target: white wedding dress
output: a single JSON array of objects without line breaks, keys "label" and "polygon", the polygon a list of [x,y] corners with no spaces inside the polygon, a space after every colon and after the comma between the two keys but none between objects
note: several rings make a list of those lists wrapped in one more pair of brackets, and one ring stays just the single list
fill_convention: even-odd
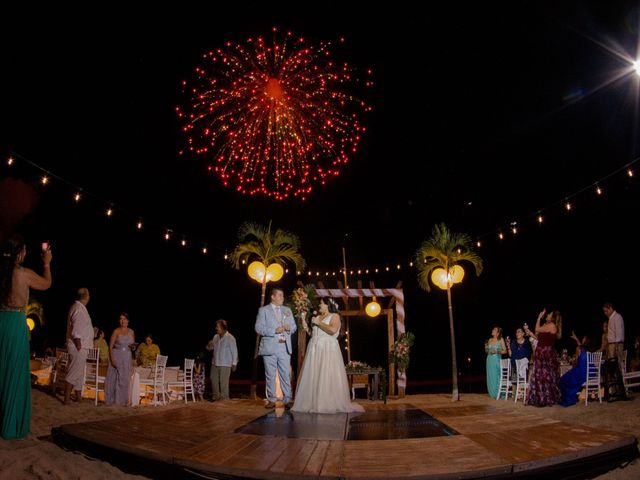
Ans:
[{"label": "white wedding dress", "polygon": [[[293,412],[334,414],[338,413],[363,412],[364,408],[356,403],[351,402],[349,386],[342,355],[338,342],[339,329],[335,334],[331,335],[321,330],[318,326],[314,326],[311,339],[308,344],[304,361],[296,391]],[[320,321],[326,325],[330,325],[332,314],[328,314]]]}]

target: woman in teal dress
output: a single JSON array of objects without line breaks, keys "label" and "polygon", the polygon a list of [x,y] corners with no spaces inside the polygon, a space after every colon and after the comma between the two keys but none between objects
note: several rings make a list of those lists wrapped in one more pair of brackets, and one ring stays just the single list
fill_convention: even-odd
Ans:
[{"label": "woman in teal dress", "polygon": [[46,290],[51,284],[50,262],[52,258],[50,249],[46,246],[42,253],[44,268],[43,276],[39,276],[33,271],[21,266],[27,253],[23,238],[16,235],[5,241],[0,248],[0,436],[5,439],[13,439],[25,437],[29,433],[31,412],[30,350],[26,320],[26,306],[28,302],[29,289]]},{"label": "woman in teal dress", "polygon": [[500,362],[502,353],[504,355],[507,351],[505,343],[502,337],[502,329],[499,327],[494,327],[492,331],[492,336],[489,340],[485,342],[485,352],[487,353],[486,368],[487,389],[490,397],[497,398],[498,394],[501,370]]}]

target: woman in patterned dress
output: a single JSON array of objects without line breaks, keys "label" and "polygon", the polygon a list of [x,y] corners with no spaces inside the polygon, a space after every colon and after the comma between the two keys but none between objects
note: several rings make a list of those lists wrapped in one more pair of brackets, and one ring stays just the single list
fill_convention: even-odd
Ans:
[{"label": "woman in patterned dress", "polygon": [[542,406],[556,405],[560,401],[559,378],[559,363],[554,346],[556,339],[561,338],[561,325],[562,319],[559,311],[555,310],[547,314],[544,325],[540,324],[547,311],[544,308],[538,317],[535,329],[538,341],[534,355],[534,363],[527,398],[527,405]]}]

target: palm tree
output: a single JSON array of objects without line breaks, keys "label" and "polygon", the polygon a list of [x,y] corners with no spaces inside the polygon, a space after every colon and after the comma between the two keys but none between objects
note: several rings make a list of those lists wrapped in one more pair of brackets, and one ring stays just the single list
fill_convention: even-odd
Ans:
[{"label": "palm tree", "polygon": [[[431,237],[423,242],[416,253],[416,264],[418,271],[418,282],[421,288],[429,292],[431,291],[430,280],[431,274],[435,268],[442,268],[448,273],[453,267],[461,262],[470,262],[474,268],[477,276],[481,274],[483,267],[483,262],[477,253],[473,251],[473,246],[471,238],[465,234],[451,232],[443,222],[434,226]],[[447,282],[447,292],[452,358],[452,378],[453,384],[452,401],[459,401],[457,374],[456,349],[451,294],[451,282]]]},{"label": "palm tree", "polygon": [[[256,260],[261,262],[267,267],[273,263],[277,263],[283,266],[288,262],[295,264],[297,271],[305,268],[305,260],[299,252],[300,244],[298,236],[292,233],[279,229],[272,232],[271,222],[266,226],[251,222],[246,222],[241,225],[238,234],[239,243],[231,254],[229,260],[237,270],[244,264]],[[258,349],[260,338],[257,334],[252,367],[250,396],[255,400],[256,396]],[[267,280],[266,275],[262,282],[260,306],[264,306]]]}]

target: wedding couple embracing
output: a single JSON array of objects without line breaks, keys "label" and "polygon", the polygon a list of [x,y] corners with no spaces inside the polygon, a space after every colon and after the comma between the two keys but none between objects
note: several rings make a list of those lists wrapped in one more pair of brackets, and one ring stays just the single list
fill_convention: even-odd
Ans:
[{"label": "wedding couple embracing", "polygon": [[320,299],[318,315],[312,318],[312,336],[307,349],[296,391],[295,403],[292,399],[290,375],[290,362],[292,351],[291,335],[296,331],[296,323],[290,308],[283,306],[284,293],[282,289],[275,287],[271,290],[270,304],[260,308],[255,325],[256,332],[261,335],[259,354],[263,357],[267,389],[267,401],[266,408],[274,408],[276,399],[275,387],[276,379],[276,371],[279,376],[286,409],[290,409],[294,412],[334,414],[365,411],[360,405],[351,402],[348,381],[341,351],[338,342],[341,323],[336,302],[332,298]]}]

